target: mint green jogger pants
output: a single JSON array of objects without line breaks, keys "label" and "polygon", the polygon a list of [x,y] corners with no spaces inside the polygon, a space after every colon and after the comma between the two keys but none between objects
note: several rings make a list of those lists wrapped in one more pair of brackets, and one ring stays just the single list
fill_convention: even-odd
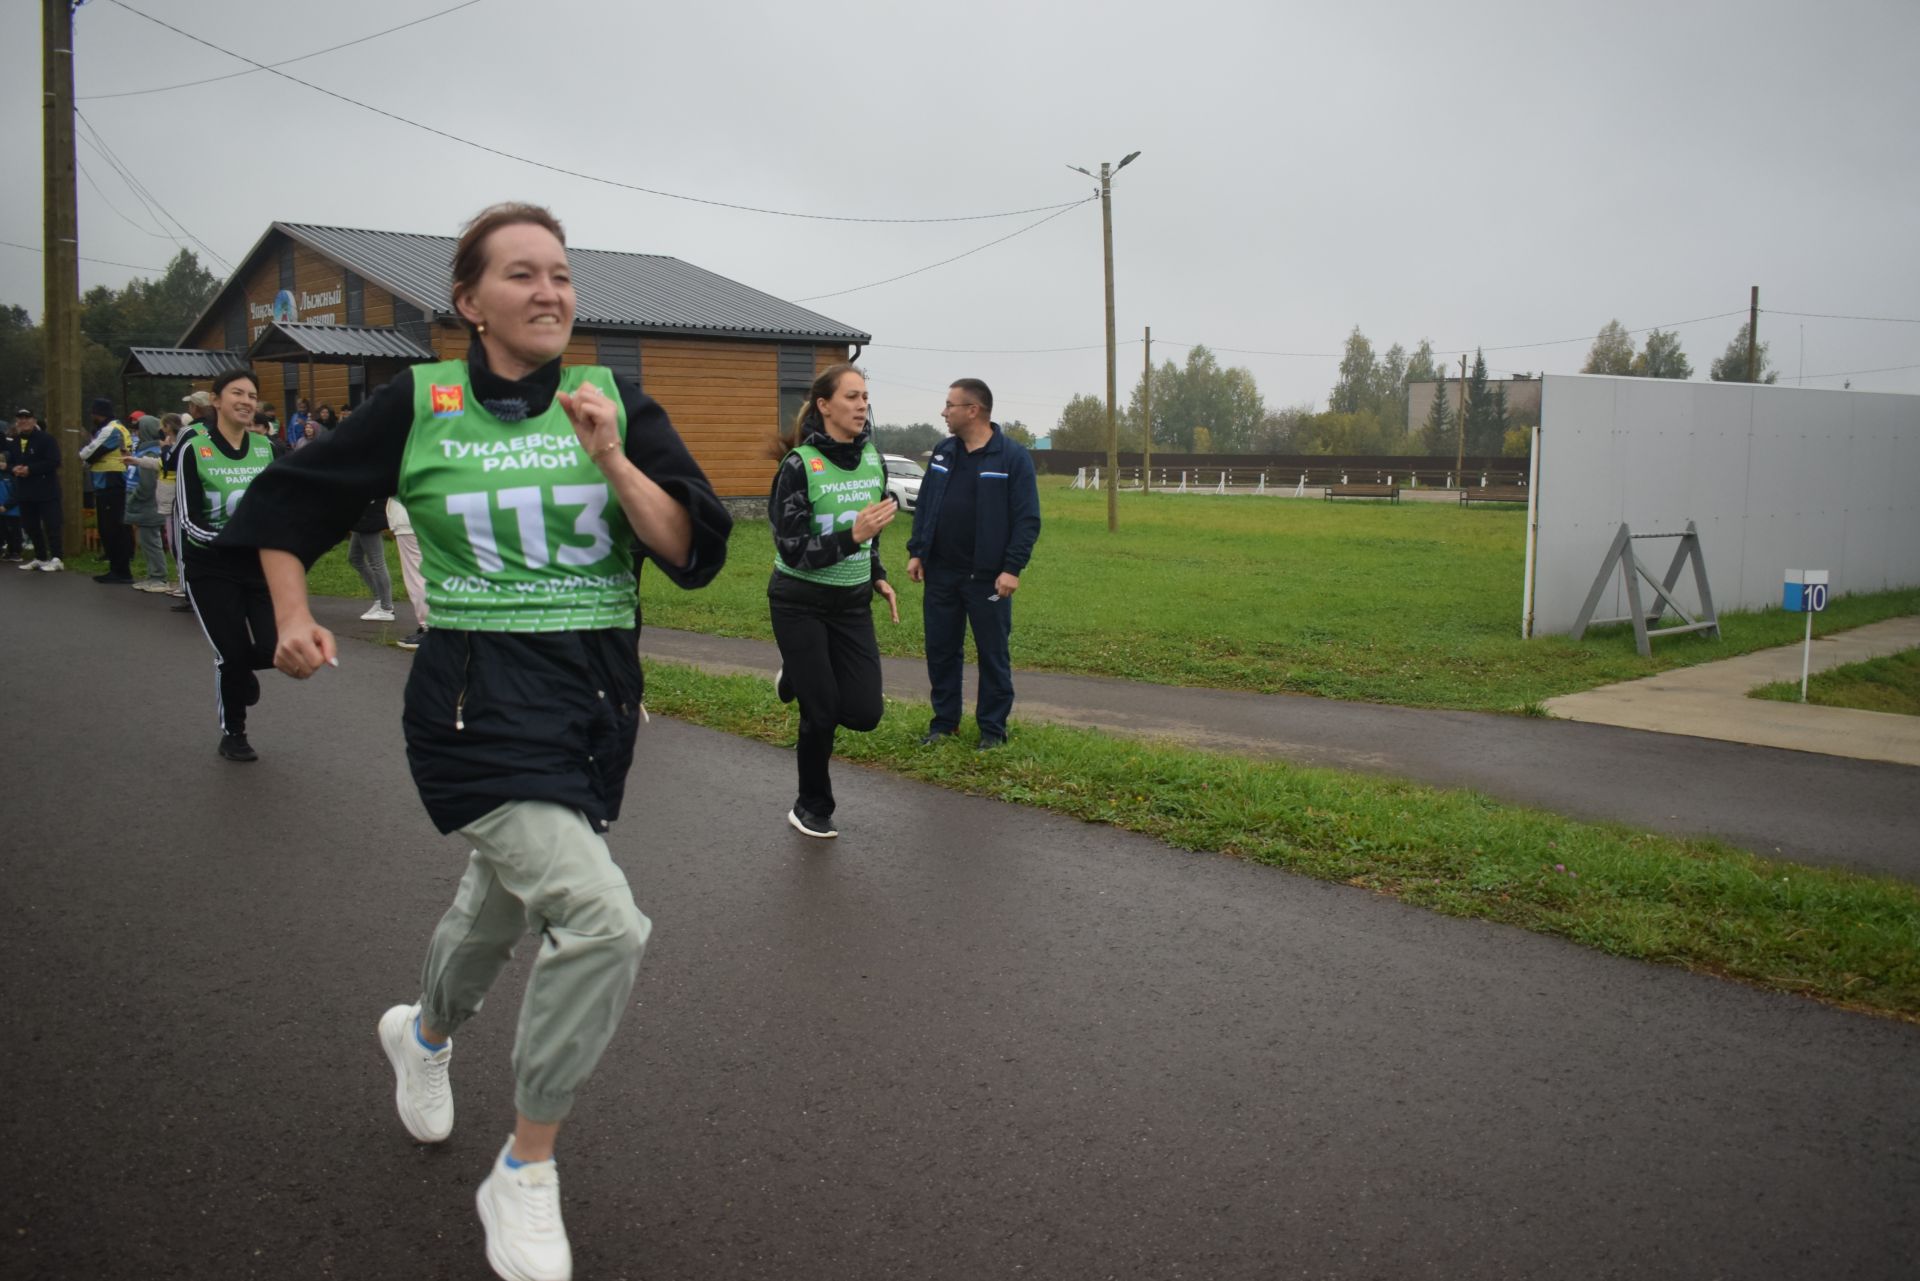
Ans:
[{"label": "mint green jogger pants", "polygon": [[625,1010],[652,925],[635,905],[626,876],[612,860],[604,839],[578,810],[542,801],[513,801],[459,830],[474,847],[453,903],[436,927],[423,969],[421,1004],[426,1024],[450,1036],[479,1011],[487,993],[526,933],[539,936],[539,947],[521,1007],[513,1055],[518,1113],[538,1123],[559,1123],[568,1115],[575,1093],[594,1070]]}]

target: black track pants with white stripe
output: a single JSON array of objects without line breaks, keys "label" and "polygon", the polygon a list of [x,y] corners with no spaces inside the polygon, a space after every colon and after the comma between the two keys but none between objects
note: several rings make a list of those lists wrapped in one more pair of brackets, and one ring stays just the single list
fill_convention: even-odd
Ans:
[{"label": "black track pants with white stripe", "polygon": [[247,708],[259,701],[260,685],[254,671],[272,668],[277,636],[272,601],[264,581],[251,582],[213,575],[196,575],[190,568],[185,577],[187,595],[215,652],[216,686],[216,711],[222,734],[237,734],[245,732]]}]

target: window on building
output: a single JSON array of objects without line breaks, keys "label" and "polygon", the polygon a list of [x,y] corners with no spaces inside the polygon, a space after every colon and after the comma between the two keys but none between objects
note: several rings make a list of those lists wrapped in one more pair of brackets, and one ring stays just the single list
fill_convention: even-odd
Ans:
[{"label": "window on building", "polygon": [[301,387],[302,365],[297,362],[282,362],[282,373],[285,390],[284,399],[278,409],[276,420],[284,430],[289,422],[300,397],[304,394]]},{"label": "window on building", "polygon": [[352,326],[364,326],[364,281],[353,272],[347,271],[344,276],[343,287],[344,291],[345,324]]},{"label": "window on building", "polygon": [[630,334],[596,334],[596,362],[614,373],[630,380],[637,386],[642,386],[642,361],[638,335]]},{"label": "window on building", "polygon": [[224,325],[224,345],[227,350],[244,353],[249,345],[248,306],[245,296],[235,298],[226,314]]},{"label": "window on building", "polygon": [[347,403],[350,408],[358,405],[368,396],[367,379],[367,371],[364,365],[353,365],[348,367],[348,389]]},{"label": "window on building", "polygon": [[783,432],[791,425],[806,403],[808,393],[814,377],[814,352],[811,347],[783,344],[778,352],[778,402],[779,416],[776,429]]}]

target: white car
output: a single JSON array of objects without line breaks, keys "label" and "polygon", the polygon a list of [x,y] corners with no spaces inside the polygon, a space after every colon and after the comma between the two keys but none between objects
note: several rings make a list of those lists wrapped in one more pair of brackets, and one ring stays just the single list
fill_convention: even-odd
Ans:
[{"label": "white car", "polygon": [[903,512],[912,512],[915,508],[925,472],[917,462],[904,456],[885,454],[883,458],[887,479],[886,487],[888,494],[894,498]]}]

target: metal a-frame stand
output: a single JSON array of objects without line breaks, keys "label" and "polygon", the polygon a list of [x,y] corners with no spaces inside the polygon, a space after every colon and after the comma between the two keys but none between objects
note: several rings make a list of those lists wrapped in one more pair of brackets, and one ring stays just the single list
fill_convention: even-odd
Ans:
[{"label": "metal a-frame stand", "polygon": [[[1689,520],[1683,533],[1633,534],[1626,523],[1621,524],[1579,614],[1570,636],[1579,641],[1587,627],[1625,621],[1633,622],[1637,652],[1643,657],[1651,657],[1651,637],[1702,631],[1718,638],[1719,630],[1695,523]],[[1676,538],[1680,541],[1664,577],[1658,580],[1632,550],[1636,540]],[[1596,619],[1592,616],[1618,565],[1624,579],[1630,613],[1621,617]],[[1696,620],[1671,595],[1688,560],[1692,565],[1701,614]],[[1650,612],[1643,601],[1640,583],[1643,578],[1662,604]],[[1653,627],[1668,609],[1685,621],[1681,624],[1662,628]]]}]

